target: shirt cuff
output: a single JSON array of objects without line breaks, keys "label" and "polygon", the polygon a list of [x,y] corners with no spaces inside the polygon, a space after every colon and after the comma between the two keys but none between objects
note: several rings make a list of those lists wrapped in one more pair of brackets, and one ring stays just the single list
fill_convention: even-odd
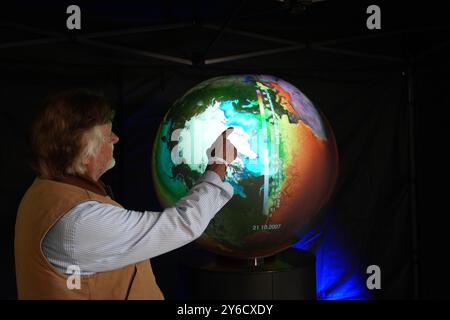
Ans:
[{"label": "shirt cuff", "polygon": [[224,191],[227,197],[230,198],[233,196],[234,192],[233,186],[230,183],[222,181],[222,180],[219,175],[215,172],[211,170],[207,170],[199,179],[196,183],[205,182],[209,183],[218,187]]}]

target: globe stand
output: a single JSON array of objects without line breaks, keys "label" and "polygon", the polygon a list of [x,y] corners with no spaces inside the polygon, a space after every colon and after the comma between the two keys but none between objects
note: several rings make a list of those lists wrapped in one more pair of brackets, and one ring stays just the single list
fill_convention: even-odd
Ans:
[{"label": "globe stand", "polygon": [[301,300],[306,299],[316,299],[315,257],[311,252],[291,248],[272,256],[263,258],[239,259],[220,256],[201,250],[197,250],[186,255],[183,260],[183,283],[184,299],[198,299],[215,300],[222,299],[226,300],[279,299]]},{"label": "globe stand", "polygon": [[264,266],[264,258],[260,257],[257,257],[253,258],[246,259],[246,260],[248,263],[250,269],[258,269]]}]

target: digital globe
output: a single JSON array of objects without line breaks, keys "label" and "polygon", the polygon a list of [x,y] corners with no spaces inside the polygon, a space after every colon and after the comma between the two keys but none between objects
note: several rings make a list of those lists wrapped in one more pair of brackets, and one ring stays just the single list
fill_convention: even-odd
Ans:
[{"label": "digital globe", "polygon": [[298,241],[303,231],[320,213],[332,194],[338,174],[338,154],[335,138],[331,128],[324,116],[302,92],[291,84],[277,77],[266,75],[232,75],[212,78],[195,86],[176,101],[166,114],[157,132],[152,151],[152,176],[158,199],[164,208],[173,205],[186,194],[204,172],[208,163],[207,151],[221,133],[229,127],[235,128],[228,138],[237,147],[237,158],[227,168],[225,179],[234,189],[234,196],[214,217],[203,234],[197,241],[200,246],[217,254],[241,258],[253,258],[270,256],[289,247]]}]

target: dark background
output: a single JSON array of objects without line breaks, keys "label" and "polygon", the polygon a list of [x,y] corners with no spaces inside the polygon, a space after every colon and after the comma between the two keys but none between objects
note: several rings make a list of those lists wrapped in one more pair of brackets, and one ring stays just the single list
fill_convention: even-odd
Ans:
[{"label": "dark background", "polygon": [[[340,158],[340,174],[327,219],[319,228],[323,233],[310,246],[319,258],[318,275],[324,285],[318,297],[333,298],[332,291],[347,284],[353,271],[362,279],[366,277],[365,268],[371,264],[379,265],[382,272],[382,289],[370,294],[375,299],[449,298],[450,278],[446,275],[447,223],[446,194],[447,172],[446,137],[447,121],[445,117],[450,98],[448,82],[450,26],[446,2],[374,1],[221,1],[175,1],[82,1],[70,2],[62,1],[16,2],[2,7],[0,17],[0,56],[1,204],[1,269],[0,299],[16,299],[13,246],[15,216],[20,199],[35,176],[28,166],[29,152],[27,141],[28,128],[42,99],[50,92],[73,87],[84,87],[104,93],[118,110],[114,129],[121,139],[116,149],[117,167],[105,175],[104,180],[112,186],[119,202],[127,208],[138,210],[160,210],[150,178],[150,152],[158,125],[171,104],[187,90],[202,81],[217,75],[256,73],[275,75],[295,85],[313,101],[329,120],[336,136]],[[177,270],[184,247],[152,260],[159,285],[168,299],[178,296]],[[76,3],[82,8],[82,30],[66,30],[66,7]],[[366,7],[375,3],[381,7],[381,30],[368,30]],[[330,264],[327,255],[339,254],[328,245],[338,239],[349,258],[342,265]],[[330,277],[329,265],[340,271],[338,277]],[[358,296],[349,294],[340,298],[354,298]]]}]

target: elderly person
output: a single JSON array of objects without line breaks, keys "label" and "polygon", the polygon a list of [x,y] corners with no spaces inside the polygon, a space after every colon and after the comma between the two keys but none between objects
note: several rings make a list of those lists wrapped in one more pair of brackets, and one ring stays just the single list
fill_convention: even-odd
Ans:
[{"label": "elderly person", "polygon": [[[210,149],[212,154],[228,154],[228,158],[208,165],[205,172],[184,198],[162,212],[128,210],[112,199],[106,187],[99,179],[108,170],[114,167],[113,149],[119,138],[112,130],[113,110],[103,97],[83,90],[72,90],[52,96],[45,101],[43,112],[37,118],[32,129],[31,144],[37,177],[23,197],[18,210],[15,238],[15,258],[18,293],[19,299],[164,299],[155,280],[149,259],[180,247],[198,238],[218,211],[229,201],[233,194],[233,186],[223,181],[226,166],[236,158],[236,148],[226,139],[232,129],[224,132]],[[78,284],[71,283],[72,271],[78,271]]]}]

